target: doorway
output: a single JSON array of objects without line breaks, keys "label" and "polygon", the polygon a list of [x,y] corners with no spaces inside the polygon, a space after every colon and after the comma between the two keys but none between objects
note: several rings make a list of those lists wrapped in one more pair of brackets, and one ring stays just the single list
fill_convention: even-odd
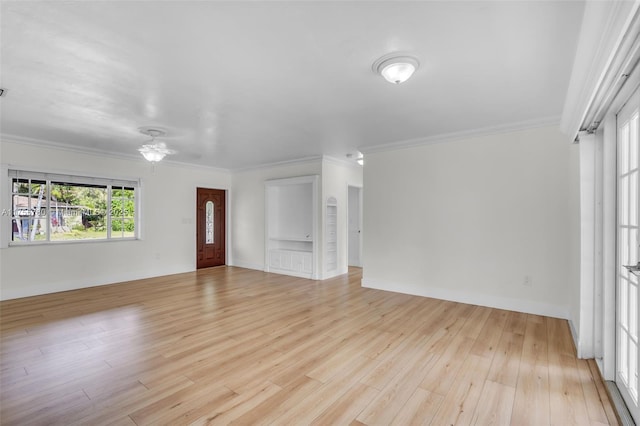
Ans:
[{"label": "doorway", "polygon": [[226,194],[225,190],[202,188],[197,188],[196,223],[197,269],[225,265],[226,253],[226,238],[225,234],[226,226],[225,214],[226,210],[225,202]]},{"label": "doorway", "polygon": [[353,186],[348,186],[348,202],[347,211],[348,219],[348,265],[351,266],[361,267],[362,265],[361,255],[362,237],[362,188]]},{"label": "doorway", "polygon": [[638,264],[640,207],[639,202],[640,174],[639,170],[640,156],[640,92],[636,91],[617,115],[617,227],[616,294],[617,298],[616,315],[616,383],[632,416],[637,423],[640,419],[640,411],[638,397],[638,373],[640,369],[639,344],[638,339],[640,294],[638,290],[639,278],[624,266]]}]

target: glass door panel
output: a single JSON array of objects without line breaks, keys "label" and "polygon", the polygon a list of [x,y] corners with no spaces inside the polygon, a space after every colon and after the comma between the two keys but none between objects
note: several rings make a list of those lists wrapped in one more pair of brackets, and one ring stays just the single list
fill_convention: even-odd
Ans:
[{"label": "glass door panel", "polygon": [[617,148],[618,152],[617,175],[618,198],[617,205],[617,277],[616,281],[617,293],[616,349],[617,355],[616,382],[629,409],[636,422],[640,422],[640,413],[638,397],[638,308],[639,304],[638,277],[629,271],[625,266],[638,264],[638,214],[639,210],[638,205],[639,157],[640,94],[636,92],[627,103],[617,116]]}]

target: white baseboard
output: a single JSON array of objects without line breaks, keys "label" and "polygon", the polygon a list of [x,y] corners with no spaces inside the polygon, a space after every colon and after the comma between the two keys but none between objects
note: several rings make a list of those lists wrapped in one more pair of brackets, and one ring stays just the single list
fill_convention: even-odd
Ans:
[{"label": "white baseboard", "polygon": [[577,330],[575,329],[575,325],[573,321],[570,319],[568,319],[569,326],[571,335],[576,349],[578,358],[584,358],[580,356],[581,351]]},{"label": "white baseboard", "polygon": [[577,357],[580,359],[588,359],[595,358],[594,348],[584,342],[580,340],[579,335],[575,327],[575,323],[570,319],[568,321],[572,338],[573,338],[575,349],[576,347]]},{"label": "white baseboard", "polygon": [[292,276],[302,278],[314,280],[318,280],[316,279],[313,273],[298,272],[286,269],[270,268],[268,269],[270,270],[265,270],[265,272],[277,274],[284,275]]},{"label": "white baseboard", "polygon": [[363,287],[394,292],[451,301],[519,312],[545,316],[564,319],[569,319],[569,312],[566,306],[550,304],[528,300],[505,297],[487,294],[433,287],[426,287],[408,284],[398,283],[387,283],[369,279],[363,277],[361,283]]},{"label": "white baseboard", "polygon": [[343,275],[348,273],[348,270],[343,270],[345,269],[341,270],[337,270],[329,272],[325,272],[322,277],[322,281],[323,280],[334,278],[338,276]]},{"label": "white baseboard", "polygon": [[242,268],[256,270],[261,271],[265,271],[265,265],[242,261],[243,260],[235,260],[230,263],[229,262],[229,266],[241,267]]},{"label": "white baseboard", "polygon": [[20,287],[8,287],[4,284],[0,289],[0,301],[9,300],[61,292],[121,283],[125,282],[184,273],[193,271],[196,269],[185,269],[177,268],[173,270],[165,270],[154,273],[143,273],[145,272],[116,274],[100,280],[88,283],[86,279],[76,280],[70,280],[66,279],[59,282],[53,282],[49,281],[45,283]]}]

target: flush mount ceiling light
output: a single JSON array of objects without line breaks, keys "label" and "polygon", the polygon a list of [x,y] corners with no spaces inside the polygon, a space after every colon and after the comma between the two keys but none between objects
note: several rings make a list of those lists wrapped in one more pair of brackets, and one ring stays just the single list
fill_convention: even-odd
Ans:
[{"label": "flush mount ceiling light", "polygon": [[147,143],[141,146],[138,150],[144,157],[148,161],[154,163],[161,161],[166,155],[175,153],[175,151],[168,149],[164,142],[156,142],[155,138],[165,136],[167,132],[162,129],[146,127],[139,128],[140,133],[151,136],[151,140]]},{"label": "flush mount ceiling light", "polygon": [[351,160],[355,160],[355,162],[361,166],[364,164],[364,156],[361,152],[357,151],[356,150],[356,154],[350,153],[346,154],[346,157]]},{"label": "flush mount ceiling light", "polygon": [[374,62],[372,67],[373,71],[380,75],[388,81],[395,84],[399,84],[408,80],[419,67],[419,61],[414,57],[395,53],[383,56]]}]

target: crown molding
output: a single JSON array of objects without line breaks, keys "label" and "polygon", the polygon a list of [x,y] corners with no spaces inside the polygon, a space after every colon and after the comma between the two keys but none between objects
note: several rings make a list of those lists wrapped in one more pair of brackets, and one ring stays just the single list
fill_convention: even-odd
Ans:
[{"label": "crown molding", "polygon": [[46,140],[4,133],[0,133],[0,140],[12,143],[33,146],[40,148],[44,148],[53,149],[82,154],[98,155],[118,159],[127,159],[132,160],[137,159],[137,156],[131,154],[121,153],[115,153],[103,150],[93,148],[83,147]]},{"label": "crown molding", "polygon": [[[102,157],[140,162],[143,160],[146,162],[141,156],[127,153],[115,153],[103,150],[93,148],[83,147],[56,142],[3,133],[0,133],[0,141],[32,146],[40,148],[45,148],[58,150],[80,154],[91,155],[98,155]],[[230,169],[172,160],[168,159],[163,159],[160,164],[186,168],[195,168],[226,173],[231,173]]]},{"label": "crown molding", "polygon": [[632,59],[633,49],[638,46],[634,41],[638,39],[639,13],[640,2],[636,1],[630,2],[586,2],[583,20],[562,115],[561,130],[574,139],[579,131],[595,124],[588,121],[596,110],[606,107],[602,102],[614,94],[618,83],[624,84],[623,75],[628,71],[621,68],[626,59]]},{"label": "crown molding", "polygon": [[[26,137],[4,133],[0,133],[0,141],[25,145],[48,149],[52,149],[88,155],[97,155],[104,157],[129,160],[139,162],[146,161],[140,156],[132,154],[122,153],[115,153],[103,150],[93,148],[83,147],[40,139]],[[282,161],[263,164],[242,168],[230,169],[172,160],[166,158],[160,163],[181,167],[204,169],[210,171],[217,171],[226,173],[237,172],[242,172],[265,169],[276,167],[295,165],[322,161],[323,156],[314,156]]]},{"label": "crown molding", "polygon": [[[555,116],[501,125],[444,134],[376,145],[358,147],[358,150],[364,154],[410,148],[425,145],[449,142],[476,137],[487,136],[545,127],[558,126],[561,118]],[[161,163],[180,167],[195,168],[226,173],[242,173],[273,168],[299,165],[325,161],[335,164],[356,168],[362,167],[348,160],[328,155],[321,155],[261,164],[253,166],[236,168],[222,168],[164,159]],[[66,144],[8,134],[0,133],[0,140],[46,148],[63,150],[82,154],[97,155],[118,159],[124,159],[138,161],[143,160],[137,155],[116,153],[90,148],[82,148]]]},{"label": "crown molding", "polygon": [[297,159],[281,161],[269,163],[262,164],[253,166],[231,169],[232,172],[237,173],[242,173],[247,172],[256,171],[278,167],[282,167],[299,165],[313,163],[317,162],[321,162],[323,158],[322,156],[311,156]]},{"label": "crown molding", "polygon": [[558,126],[560,122],[560,117],[554,116],[506,124],[475,129],[432,136],[424,138],[417,138],[402,141],[363,147],[357,149],[364,154],[388,151],[441,143],[457,141],[465,139],[495,135],[545,127]]},{"label": "crown molding", "polygon": [[362,167],[353,160],[343,159],[338,157],[326,155],[322,155],[322,160],[327,162],[330,163],[342,166],[345,166],[350,168],[359,169]]}]

